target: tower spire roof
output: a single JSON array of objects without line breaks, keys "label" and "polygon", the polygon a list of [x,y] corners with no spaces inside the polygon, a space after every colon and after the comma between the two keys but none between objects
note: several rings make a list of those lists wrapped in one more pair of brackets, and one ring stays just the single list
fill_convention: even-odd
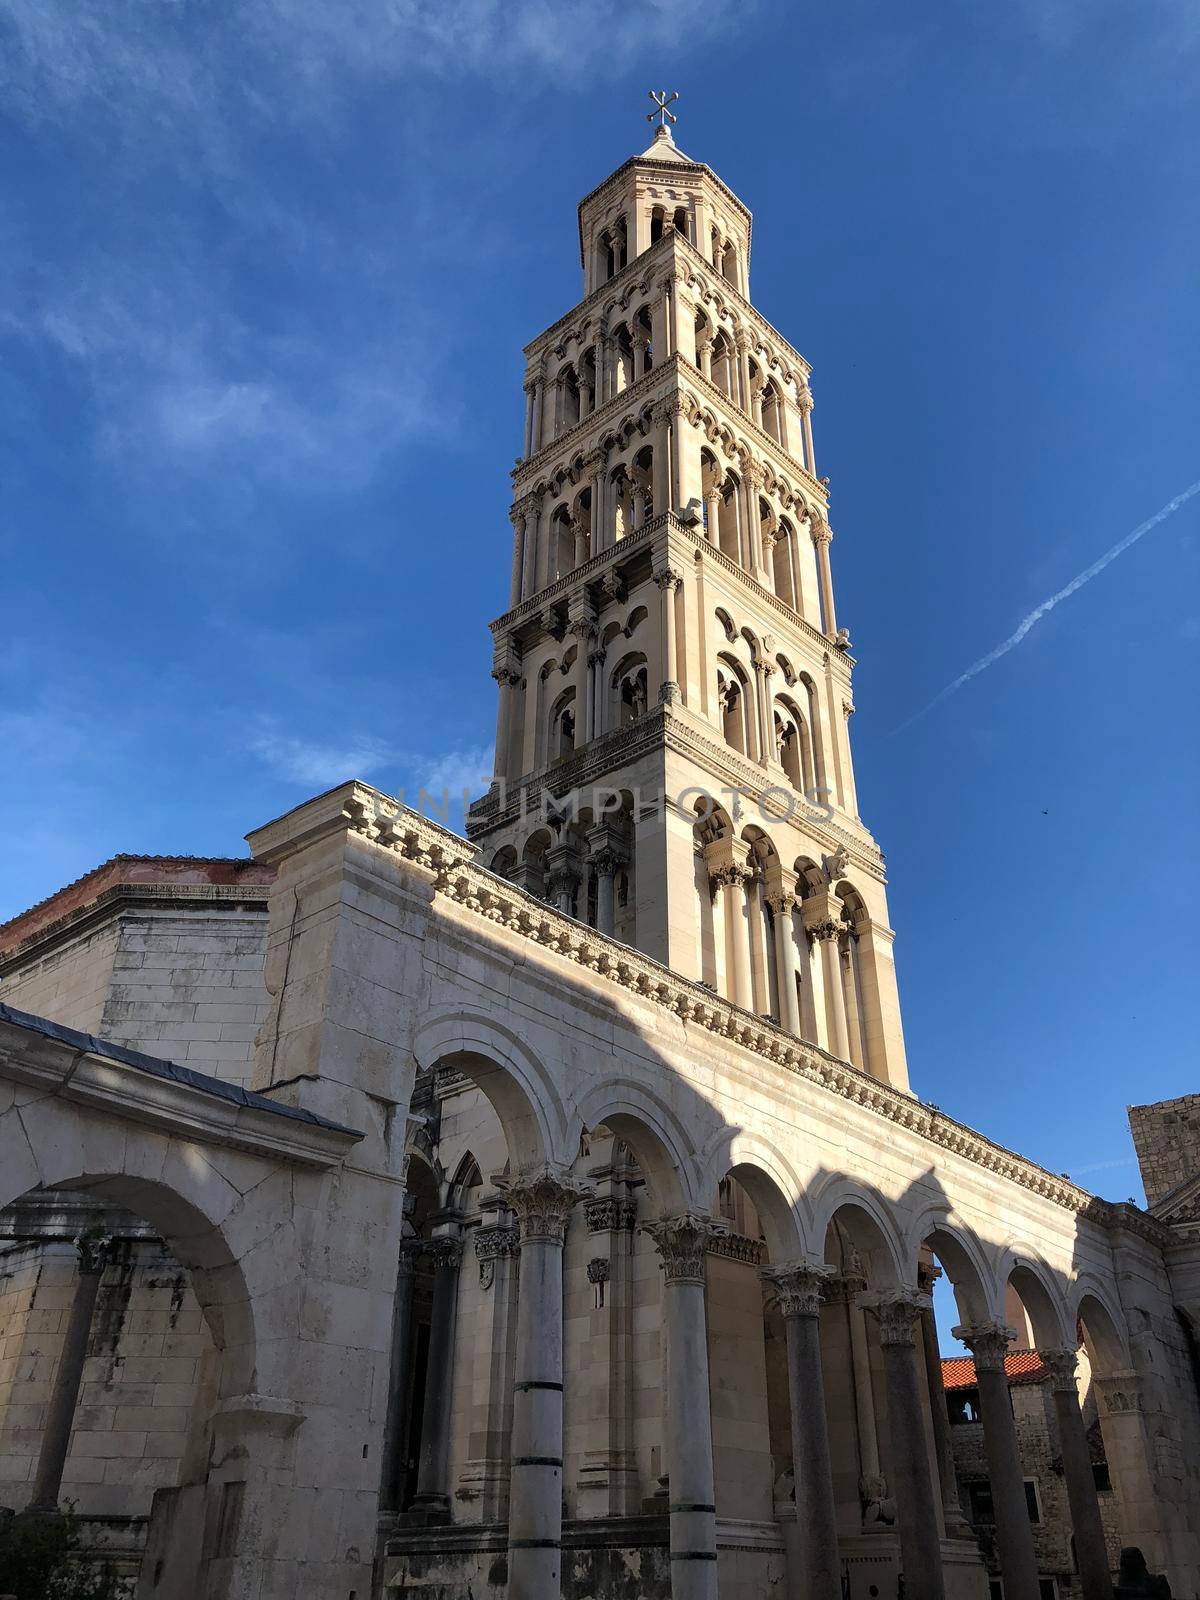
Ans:
[{"label": "tower spire roof", "polygon": [[640,159],[670,160],[691,164],[691,159],[675,145],[670,129],[667,125],[662,124],[655,129],[655,134],[650,146],[641,153]]}]

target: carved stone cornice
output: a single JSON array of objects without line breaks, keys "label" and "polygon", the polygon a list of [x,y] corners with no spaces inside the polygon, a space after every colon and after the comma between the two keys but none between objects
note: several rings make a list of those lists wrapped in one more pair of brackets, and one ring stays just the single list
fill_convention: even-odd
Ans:
[{"label": "carved stone cornice", "polygon": [[475,1230],[474,1249],[477,1260],[483,1262],[517,1255],[520,1237],[517,1227],[499,1224],[480,1227]]},{"label": "carved stone cornice", "polygon": [[522,1245],[532,1239],[545,1240],[561,1243],[564,1239],[572,1208],[586,1191],[565,1171],[546,1165],[531,1172],[514,1177],[497,1179],[497,1188],[502,1192],[505,1204],[516,1214]]},{"label": "carved stone cornice", "polygon": [[971,1350],[977,1374],[981,1372],[1004,1374],[1006,1357],[1015,1338],[1015,1330],[999,1322],[994,1321],[973,1325],[957,1326],[951,1333]]},{"label": "carved stone cornice", "polygon": [[[547,949],[715,1034],[974,1165],[1106,1230],[1126,1230],[1162,1249],[1175,1238],[1171,1230],[1133,1205],[1104,1202],[1070,1181],[1001,1146],[944,1113],[756,1017],[629,946],[583,926],[475,863],[476,849],[469,842],[366,785],[353,782],[311,802],[302,837],[309,841],[337,831],[352,833],[431,874],[434,895]],[[649,712],[645,721],[658,723],[661,739],[661,712]],[[271,861],[274,852],[263,846],[256,858]]]},{"label": "carved stone cornice", "polygon": [[837,1268],[828,1263],[808,1262],[791,1263],[785,1262],[778,1265],[765,1267],[760,1270],[760,1276],[773,1292],[781,1313],[785,1319],[792,1317],[817,1317],[830,1285],[838,1276]]},{"label": "carved stone cornice", "polygon": [[732,1231],[716,1231],[711,1235],[707,1250],[708,1255],[717,1256],[757,1267],[761,1262],[764,1249],[763,1242]]},{"label": "carved stone cornice", "polygon": [[703,1285],[705,1280],[705,1258],[714,1235],[722,1230],[712,1217],[700,1213],[688,1211],[642,1225],[642,1230],[652,1238],[659,1252],[665,1280],[668,1284],[682,1284]]},{"label": "carved stone cornice", "polygon": [[636,1223],[637,1206],[634,1198],[620,1198],[608,1196],[584,1200],[585,1221],[589,1233],[631,1231]]}]

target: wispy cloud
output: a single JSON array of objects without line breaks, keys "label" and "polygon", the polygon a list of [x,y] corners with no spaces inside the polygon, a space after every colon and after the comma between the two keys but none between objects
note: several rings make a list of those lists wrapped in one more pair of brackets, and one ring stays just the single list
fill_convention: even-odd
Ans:
[{"label": "wispy cloud", "polygon": [[[608,0],[239,0],[227,7],[195,7],[148,0],[98,0],[83,11],[66,0],[0,0],[0,102],[6,116],[59,143],[77,174],[78,218],[59,211],[54,231],[16,219],[1,223],[0,333],[65,364],[90,396],[96,446],[105,459],[162,490],[162,475],[207,478],[214,493],[242,481],[325,491],[360,487],[392,456],[454,426],[455,405],[445,369],[462,331],[430,292],[429,260],[460,209],[427,170],[439,160],[438,133],[453,116],[449,84],[473,79],[490,87],[591,81],[600,49],[610,75],[636,52],[719,28],[733,13],[733,0],[633,0],[614,10]],[[396,179],[392,206],[380,209],[364,175],[362,109],[374,90],[392,97],[394,140],[380,160]],[[314,217],[304,175],[345,158],[362,183],[339,216],[328,206]]]},{"label": "wispy cloud", "polygon": [[276,776],[298,784],[326,788],[353,778],[366,778],[396,764],[395,752],[382,741],[369,736],[356,737],[340,742],[314,741],[274,731],[264,731],[250,743],[251,753],[264,762]]},{"label": "wispy cloud", "polygon": [[1171,515],[1200,491],[1200,479],[1171,500],[1157,512],[1138,526],[1064,587],[1042,602],[1022,620],[1014,632],[999,645],[975,662],[944,688],[919,710],[892,730],[893,734],[904,731],[1020,644],[1034,626],[1060,603],[1075,593],[1103,571],[1123,553]]},{"label": "wispy cloud", "polygon": [[369,734],[326,740],[283,733],[272,720],[264,720],[260,732],[252,739],[249,751],[278,777],[302,785],[328,787],[353,778],[373,778],[385,789],[402,792],[407,802],[415,805],[422,789],[436,805],[446,794],[456,806],[464,794],[474,797],[484,792],[492,776],[493,755],[491,745],[463,745],[426,754],[398,747]]}]

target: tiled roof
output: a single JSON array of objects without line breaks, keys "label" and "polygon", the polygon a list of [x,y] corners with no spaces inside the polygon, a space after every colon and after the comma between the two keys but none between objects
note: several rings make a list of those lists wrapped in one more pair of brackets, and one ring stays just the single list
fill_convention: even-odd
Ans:
[{"label": "tiled roof", "polygon": [[[1036,1349],[1013,1352],[1005,1358],[1005,1370],[1010,1385],[1038,1383],[1048,1376],[1046,1367]],[[943,1357],[941,1362],[943,1384],[946,1391],[975,1387],[977,1381],[973,1359],[969,1357]]]}]

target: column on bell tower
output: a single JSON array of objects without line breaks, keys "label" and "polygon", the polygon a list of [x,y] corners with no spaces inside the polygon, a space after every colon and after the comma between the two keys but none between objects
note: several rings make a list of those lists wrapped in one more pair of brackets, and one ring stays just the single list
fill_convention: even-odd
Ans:
[{"label": "column on bell tower", "polygon": [[646,151],[624,163],[579,204],[583,300],[525,347],[522,456],[514,470],[509,608],[492,626],[498,691],[496,784],[471,810],[467,827],[486,865],[593,925],[871,1074],[903,1087],[907,1082],[881,854],[859,816],[848,729],[853,661],[835,610],[828,484],[814,476],[809,365],[750,303],[751,214],[711,169],[685,155],[662,129]]}]

